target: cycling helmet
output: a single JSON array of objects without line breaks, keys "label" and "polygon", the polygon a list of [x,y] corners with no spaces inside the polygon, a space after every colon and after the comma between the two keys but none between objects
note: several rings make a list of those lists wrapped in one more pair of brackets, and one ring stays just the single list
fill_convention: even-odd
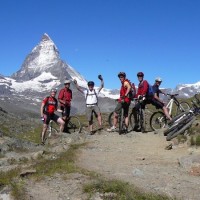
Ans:
[{"label": "cycling helmet", "polygon": [[88,86],[94,86],[94,82],[93,81],[89,81],[88,84]]},{"label": "cycling helmet", "polygon": [[65,79],[64,84],[70,84],[71,81],[70,80],[66,80]]},{"label": "cycling helmet", "polygon": [[162,82],[162,79],[159,77],[158,77],[154,80],[157,82]]},{"label": "cycling helmet", "polygon": [[139,72],[138,71],[137,76],[142,76],[143,78],[144,74],[143,72]]},{"label": "cycling helmet", "polygon": [[56,94],[57,90],[58,89],[53,88],[52,87],[51,92],[55,92]]},{"label": "cycling helmet", "polygon": [[118,77],[122,77],[120,76],[126,77],[126,73],[124,72],[119,72]]}]

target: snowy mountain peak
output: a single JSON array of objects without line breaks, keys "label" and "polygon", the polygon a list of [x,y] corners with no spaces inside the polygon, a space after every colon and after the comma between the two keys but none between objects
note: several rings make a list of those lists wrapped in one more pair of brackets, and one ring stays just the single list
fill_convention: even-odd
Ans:
[{"label": "snowy mountain peak", "polygon": [[[20,70],[15,73],[11,76],[12,80],[16,80],[12,84],[16,91],[20,91],[19,89],[20,85],[23,87],[21,91],[27,90],[29,84],[29,88],[33,82],[36,87],[32,85],[31,90],[35,90],[35,89],[41,87],[41,91],[48,90],[51,85],[50,83],[53,79],[46,77],[47,74],[55,79],[60,81],[56,81],[55,85],[58,86],[63,83],[65,79],[77,79],[81,86],[87,86],[87,81],[74,69],[66,63],[62,61],[59,55],[59,51],[55,44],[52,40],[47,33],[44,33],[40,41],[32,50],[30,54],[26,58]],[[46,80],[39,81],[42,76]],[[24,83],[22,84],[17,84],[19,83]]]},{"label": "snowy mountain peak", "polygon": [[59,54],[58,48],[56,46],[47,33],[43,34],[42,38],[38,45],[37,45],[33,48],[31,52],[26,58],[24,62],[21,67],[21,69],[12,75],[12,79],[13,78],[19,81],[27,81],[36,77],[40,75],[42,72],[46,71],[51,71],[51,70],[55,71],[55,67],[59,68],[60,65],[64,65],[60,59]]},{"label": "snowy mountain peak", "polygon": [[51,39],[47,33],[44,33],[42,37],[42,41],[46,41],[51,40]]}]

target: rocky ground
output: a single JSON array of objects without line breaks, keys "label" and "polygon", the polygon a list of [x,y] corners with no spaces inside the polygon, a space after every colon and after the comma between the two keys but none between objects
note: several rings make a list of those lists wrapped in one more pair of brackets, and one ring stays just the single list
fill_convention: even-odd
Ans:
[{"label": "rocky ground", "polygon": [[[175,139],[171,142],[167,142],[161,131],[157,134],[150,132],[144,134],[139,132],[131,132],[125,135],[119,135],[117,132],[109,133],[105,131],[101,131],[92,136],[87,134],[87,132],[77,135],[67,135],[59,139],[53,141],[50,146],[46,147],[21,142],[18,142],[18,147],[23,146],[27,146],[28,151],[22,152],[11,151],[5,148],[14,142],[11,138],[4,137],[0,137],[1,151],[5,153],[4,157],[0,158],[0,170],[5,171],[14,168],[19,164],[20,160],[35,160],[40,156],[45,156],[44,153],[49,147],[51,152],[48,156],[53,157],[68,149],[70,144],[76,142],[83,143],[87,142],[86,146],[82,147],[76,163],[79,167],[99,173],[104,177],[120,180],[131,183],[147,191],[155,193],[166,194],[173,199],[176,197],[185,200],[199,200],[200,196],[199,192],[200,186],[200,149],[189,147],[187,143],[177,144]],[[68,199],[75,200],[83,200],[88,199],[88,195],[83,193],[82,188],[83,184],[91,180],[89,177],[80,173],[63,174],[57,173],[52,176],[44,178],[38,181],[31,178],[24,179],[26,195],[26,199],[36,200],[64,200]],[[0,199],[7,200],[12,198],[9,194],[9,188],[2,188],[0,194]],[[22,174],[34,173],[35,168],[30,171],[26,171],[28,163],[23,164],[24,172],[19,172]],[[102,195],[97,193],[89,199],[99,200],[103,199]],[[171,148],[165,148],[172,143]]]}]

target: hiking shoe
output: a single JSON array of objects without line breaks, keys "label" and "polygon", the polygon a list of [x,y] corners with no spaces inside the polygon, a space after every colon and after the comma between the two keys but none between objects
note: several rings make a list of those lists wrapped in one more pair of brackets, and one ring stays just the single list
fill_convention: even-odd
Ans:
[{"label": "hiking shoe", "polygon": [[102,131],[103,129],[101,126],[98,130],[98,131]]},{"label": "hiking shoe", "polygon": [[166,145],[165,150],[171,150],[173,147],[173,145],[171,144],[167,146]]},{"label": "hiking shoe", "polygon": [[135,125],[133,129],[133,131],[138,131],[139,129],[139,125]]},{"label": "hiking shoe", "polygon": [[109,132],[113,132],[117,130],[118,129],[114,126],[113,126],[109,129],[106,130]]},{"label": "hiking shoe", "polygon": [[90,135],[94,135],[95,133],[95,131],[90,131]]},{"label": "hiking shoe", "polygon": [[42,140],[41,145],[44,146],[45,144],[44,140],[43,142]]}]

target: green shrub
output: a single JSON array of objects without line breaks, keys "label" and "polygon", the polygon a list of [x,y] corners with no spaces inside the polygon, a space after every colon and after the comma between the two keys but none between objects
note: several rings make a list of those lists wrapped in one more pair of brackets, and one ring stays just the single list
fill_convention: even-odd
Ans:
[{"label": "green shrub", "polygon": [[192,137],[191,135],[190,142],[191,147],[192,146],[196,144],[196,142],[193,135]]},{"label": "green shrub", "polygon": [[179,143],[183,143],[187,141],[187,136],[183,135],[179,135],[177,136],[178,142]]},{"label": "green shrub", "polygon": [[200,146],[200,135],[197,135],[196,138],[196,146]]}]

